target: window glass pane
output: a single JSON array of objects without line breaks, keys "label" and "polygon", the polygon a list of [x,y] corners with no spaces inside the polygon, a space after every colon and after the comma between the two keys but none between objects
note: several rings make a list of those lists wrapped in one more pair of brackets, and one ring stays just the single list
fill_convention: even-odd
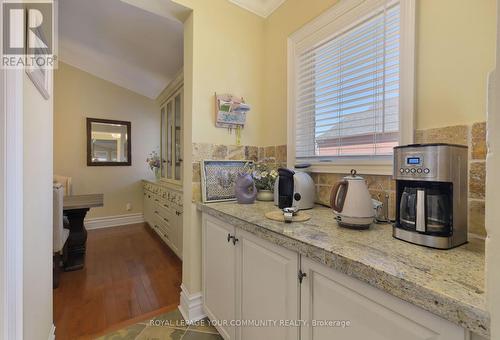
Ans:
[{"label": "window glass pane", "polygon": [[172,150],[173,128],[173,103],[171,100],[167,105],[167,130],[166,147],[165,145],[167,152],[167,167],[166,176],[168,179],[172,179],[172,169],[173,159]]},{"label": "window glass pane", "polygon": [[392,155],[392,148],[398,144],[399,138],[399,25],[400,9],[398,3],[389,7],[381,7],[365,20],[324,42],[309,49],[297,57],[296,142],[296,158],[304,158],[366,156],[372,157]]},{"label": "window glass pane", "polygon": [[175,126],[175,143],[174,147],[175,155],[175,179],[180,181],[181,177],[181,161],[182,157],[181,152],[181,94],[178,94],[175,98]]},{"label": "window glass pane", "polygon": [[165,107],[162,107],[161,110],[161,176],[165,178],[166,153],[167,149],[166,144],[166,126]]}]

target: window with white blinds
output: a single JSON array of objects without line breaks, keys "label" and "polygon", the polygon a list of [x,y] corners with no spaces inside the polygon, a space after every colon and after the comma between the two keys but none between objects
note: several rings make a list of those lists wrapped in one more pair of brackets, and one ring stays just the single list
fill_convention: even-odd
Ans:
[{"label": "window with white blinds", "polygon": [[300,50],[295,56],[294,64],[295,98],[295,148],[296,158],[308,161],[356,157],[360,158],[377,159],[391,155],[394,146],[399,143],[400,110],[399,106],[400,88],[400,2],[388,2],[378,1],[379,5],[361,20],[344,26],[329,37]]}]

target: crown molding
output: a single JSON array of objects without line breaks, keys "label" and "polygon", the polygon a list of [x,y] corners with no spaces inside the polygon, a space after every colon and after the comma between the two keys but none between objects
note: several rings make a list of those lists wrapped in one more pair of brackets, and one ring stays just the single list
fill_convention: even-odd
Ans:
[{"label": "crown molding", "polygon": [[268,0],[264,1],[254,0],[228,0],[232,3],[247,10],[264,18],[266,18],[270,15],[287,0]]}]

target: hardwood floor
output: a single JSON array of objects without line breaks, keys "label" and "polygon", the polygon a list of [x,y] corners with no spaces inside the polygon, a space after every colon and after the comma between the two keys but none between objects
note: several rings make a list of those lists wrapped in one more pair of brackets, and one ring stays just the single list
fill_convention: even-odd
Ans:
[{"label": "hardwood floor", "polygon": [[182,263],[175,255],[146,224],[133,225],[94,230],[88,232],[86,267],[82,270],[61,273],[59,289],[54,290],[54,320],[56,328],[56,338],[59,340],[88,338],[92,335],[101,333],[115,325],[150,314],[157,310],[163,310],[168,306],[176,306],[179,302]]}]

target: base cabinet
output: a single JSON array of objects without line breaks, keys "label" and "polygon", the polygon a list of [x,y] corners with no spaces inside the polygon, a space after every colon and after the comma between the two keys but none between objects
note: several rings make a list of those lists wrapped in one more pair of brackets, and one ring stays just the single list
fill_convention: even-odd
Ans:
[{"label": "base cabinet", "polygon": [[307,324],[301,328],[301,340],[357,340],[361,339],[380,340],[468,340],[465,329],[421,309],[371,286],[306,258],[302,258],[301,269],[306,275],[303,280],[301,287],[301,317]]},{"label": "base cabinet", "polygon": [[243,326],[236,329],[237,339],[249,340],[260,339],[293,340],[298,339],[299,329],[284,323],[288,320],[299,320],[298,296],[299,298],[299,283],[297,275],[298,269],[298,254],[258,238],[251,234],[237,229],[236,234],[238,241],[236,272],[237,276],[237,287],[236,316],[238,320],[272,320],[278,322],[275,324]]},{"label": "base cabinet", "polygon": [[[283,320],[297,320],[299,316],[298,299],[299,290],[297,277],[298,263],[298,254],[284,249],[231,226],[210,216],[204,215],[203,222],[202,242],[203,246],[203,285],[204,307],[207,314],[212,321],[217,321],[217,327],[224,339],[252,340],[257,339],[289,340],[298,339],[299,332],[297,327],[287,327],[278,321]],[[265,320],[277,320],[276,324],[242,326],[233,322],[243,320],[251,322]]]},{"label": "base cabinet", "polygon": [[144,217],[146,222],[174,252],[178,257],[182,259],[183,228],[182,227],[182,193],[164,186],[145,181],[143,186],[144,192]]},{"label": "base cabinet", "polygon": [[144,190],[144,200],[143,204],[144,208],[144,218],[148,225],[153,225],[153,218],[154,194],[146,190]]},{"label": "base cabinet", "polygon": [[[361,339],[380,340],[463,340],[478,339],[465,329],[422,309],[362,282],[294,252],[264,240],[209,215],[203,213],[202,236],[202,273],[204,308],[209,318],[217,323],[217,328],[225,340],[297,340],[357,340]],[[276,321],[276,325],[246,326],[234,322],[262,322],[268,320]],[[299,326],[283,323],[300,320]]]},{"label": "base cabinet", "polygon": [[210,219],[206,219],[204,223],[202,236],[203,240],[203,280],[205,283],[203,289],[203,295],[205,311],[211,320],[217,320],[222,323],[217,327],[224,339],[235,339],[235,327],[228,324],[223,324],[223,321],[235,320],[236,300],[236,265],[235,248],[231,241],[231,236],[234,235],[234,228],[227,224],[223,223],[219,223],[215,220]]}]

